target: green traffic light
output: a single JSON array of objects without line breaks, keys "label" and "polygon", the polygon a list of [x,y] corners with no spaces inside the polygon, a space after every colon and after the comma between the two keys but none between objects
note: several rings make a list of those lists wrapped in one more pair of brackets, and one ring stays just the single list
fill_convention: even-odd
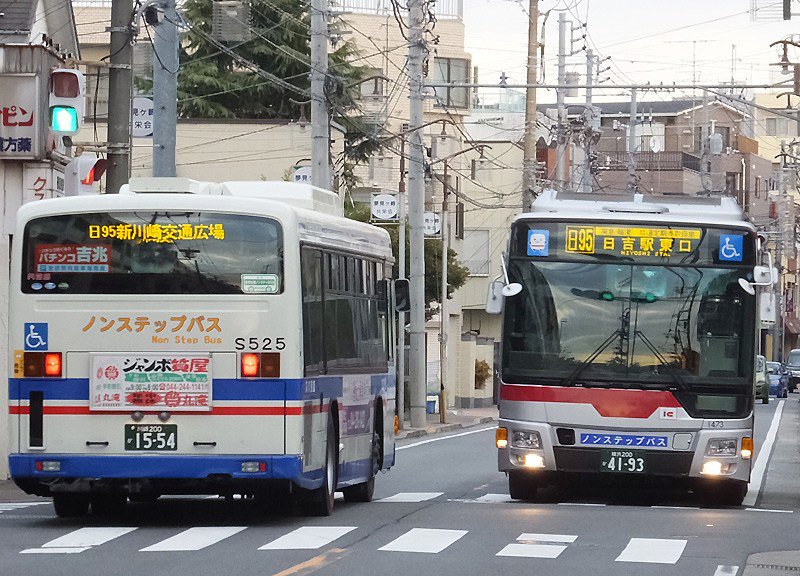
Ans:
[{"label": "green traffic light", "polygon": [[68,106],[52,106],[50,109],[50,127],[53,132],[73,133],[78,131],[79,125],[78,112],[74,107]]}]

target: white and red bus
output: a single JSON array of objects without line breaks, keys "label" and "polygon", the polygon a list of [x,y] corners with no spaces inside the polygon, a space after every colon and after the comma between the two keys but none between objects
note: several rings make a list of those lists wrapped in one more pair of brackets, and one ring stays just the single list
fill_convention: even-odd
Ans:
[{"label": "white and red bus", "polygon": [[52,497],[59,516],[115,512],[130,498],[150,499],[165,494],[232,494],[299,499],[311,513],[331,514],[336,489],[352,501],[370,501],[377,472],[392,467],[395,456],[395,385],[390,240],[384,230],[343,217],[338,195],[306,185],[282,182],[205,182],[155,178],[134,180],[117,195],[63,198],[30,203],[19,210],[12,256],[9,335],[13,369],[9,389],[13,437],[9,463],[13,480],[27,493]]},{"label": "white and red bus", "polygon": [[547,191],[535,201],[531,212],[519,215],[511,226],[504,291],[500,403],[500,420],[497,436],[499,470],[507,473],[512,498],[533,499],[539,486],[581,478],[659,477],[684,480],[719,503],[740,504],[747,492],[753,452],[754,368],[757,309],[753,286],[764,267],[757,266],[757,234],[731,198],[641,197],[566,194]]}]

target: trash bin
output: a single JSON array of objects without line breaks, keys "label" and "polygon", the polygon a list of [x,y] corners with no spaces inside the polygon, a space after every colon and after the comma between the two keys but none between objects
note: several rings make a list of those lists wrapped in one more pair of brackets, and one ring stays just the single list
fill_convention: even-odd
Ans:
[{"label": "trash bin", "polygon": [[427,400],[426,403],[426,413],[428,414],[432,414],[436,413],[436,401],[434,400]]}]

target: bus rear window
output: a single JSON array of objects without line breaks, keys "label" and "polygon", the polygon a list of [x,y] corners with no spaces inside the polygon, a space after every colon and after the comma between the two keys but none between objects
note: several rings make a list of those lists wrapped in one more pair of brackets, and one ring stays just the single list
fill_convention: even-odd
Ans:
[{"label": "bus rear window", "polygon": [[270,218],[220,213],[176,211],[138,211],[134,212],[72,214],[34,219],[26,225],[23,249],[22,292],[29,293],[114,294],[275,294],[283,291],[283,246],[282,231],[278,222]]}]

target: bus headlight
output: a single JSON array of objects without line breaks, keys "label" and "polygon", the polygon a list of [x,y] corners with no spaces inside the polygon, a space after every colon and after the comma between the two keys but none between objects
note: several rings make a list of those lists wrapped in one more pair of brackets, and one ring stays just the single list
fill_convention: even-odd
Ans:
[{"label": "bus headlight", "polygon": [[718,439],[716,440],[710,440],[708,443],[706,453],[707,456],[737,456],[737,439]]},{"label": "bus headlight", "polygon": [[541,439],[539,433],[535,431],[524,431],[514,430],[512,434],[512,445],[514,448],[535,449],[541,449]]}]

